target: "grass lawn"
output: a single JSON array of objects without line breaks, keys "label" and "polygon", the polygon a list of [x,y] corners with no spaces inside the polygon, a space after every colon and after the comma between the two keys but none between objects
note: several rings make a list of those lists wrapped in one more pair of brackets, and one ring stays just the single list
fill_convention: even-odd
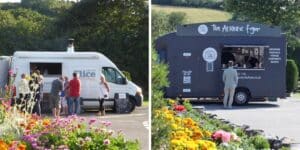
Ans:
[{"label": "grass lawn", "polygon": [[184,12],[186,15],[187,21],[185,22],[190,23],[196,23],[207,22],[211,22],[228,21],[232,16],[230,13],[223,11],[211,9],[203,8],[190,8],[186,7],[168,6],[156,5],[152,5],[152,11],[161,11],[166,13],[177,12]]},{"label": "grass lawn", "polygon": [[299,99],[300,101],[300,93],[299,92],[297,93],[293,93],[293,96],[292,97],[296,99]]},{"label": "grass lawn", "polygon": [[149,101],[147,100],[148,101],[143,101],[143,104],[141,105],[145,106],[149,106]]}]

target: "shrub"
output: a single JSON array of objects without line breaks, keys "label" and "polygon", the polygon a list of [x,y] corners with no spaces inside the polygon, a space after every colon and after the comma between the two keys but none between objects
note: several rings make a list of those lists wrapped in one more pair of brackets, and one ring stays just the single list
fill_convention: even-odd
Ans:
[{"label": "shrub", "polygon": [[169,14],[168,17],[168,21],[169,29],[172,31],[176,30],[176,28],[178,25],[182,25],[185,21],[185,18],[186,14],[182,12],[173,12]]},{"label": "shrub", "polygon": [[263,137],[264,136],[259,135],[257,136],[250,137],[250,142],[254,145],[255,149],[270,149],[270,146],[268,140]]},{"label": "shrub", "polygon": [[169,139],[170,127],[166,124],[164,119],[159,116],[155,115],[155,111],[165,106],[166,106],[166,99],[163,98],[164,93],[162,91],[164,87],[168,86],[167,74],[168,74],[167,66],[164,64],[159,63],[157,59],[157,54],[153,49],[152,52],[152,77],[151,75],[152,81],[152,111],[152,120],[151,125],[152,123],[152,128],[151,137],[152,141],[151,146],[152,144],[152,149],[167,149],[169,144]]},{"label": "shrub", "polygon": [[122,72],[129,81],[131,81],[132,80],[131,75],[128,71],[122,71]]},{"label": "shrub", "polygon": [[288,61],[287,59],[286,74],[286,84],[287,92],[289,92],[289,93],[294,91],[297,87],[298,77],[299,79],[299,74],[297,66],[294,60],[289,59]]}]

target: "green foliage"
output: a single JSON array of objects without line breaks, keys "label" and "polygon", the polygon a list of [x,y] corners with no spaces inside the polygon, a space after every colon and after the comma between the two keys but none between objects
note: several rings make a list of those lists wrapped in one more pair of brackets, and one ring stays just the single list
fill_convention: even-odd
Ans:
[{"label": "green foliage", "polygon": [[167,32],[168,30],[168,23],[167,14],[163,12],[159,11],[160,12],[154,11],[152,11],[152,26],[151,31],[152,31],[151,33],[153,38],[151,39],[155,39],[159,36]]},{"label": "green foliage", "polygon": [[289,92],[289,93],[294,91],[297,87],[298,83],[299,73],[297,66],[294,60],[289,59],[288,61],[287,59],[286,74],[286,84],[287,92]]},{"label": "green foliage", "polygon": [[133,79],[137,84],[142,86],[144,91],[148,91],[148,49],[148,8],[146,2],[139,0],[131,0],[130,2],[118,1],[88,0],[84,0],[74,5],[61,17],[59,19],[56,25],[61,36],[68,37],[73,37],[75,40],[75,49],[81,51],[89,51],[94,50],[102,53],[109,57],[115,63],[119,66],[121,70],[126,70],[131,73]]},{"label": "green foliage", "polygon": [[75,47],[76,51],[97,51],[102,53],[109,57],[122,70],[126,70],[131,73],[133,81],[142,87],[144,91],[148,91],[148,16],[148,10],[147,3],[140,0],[131,0],[130,2],[116,1],[88,0],[84,0],[76,3],[58,0],[22,0],[22,4],[6,4],[0,5],[0,49],[1,55],[12,55],[14,51],[21,50],[38,51],[65,51],[67,43],[67,39],[71,37],[75,39]]},{"label": "green foliage", "polygon": [[166,99],[163,97],[164,93],[162,90],[168,85],[167,75],[168,75],[167,65],[163,64],[158,61],[157,54],[153,49],[152,51],[152,57],[151,61],[152,65],[152,73],[151,77],[152,85],[152,105],[151,103],[152,109],[152,123],[151,121],[152,127],[151,134],[151,138],[153,142],[151,143],[152,147],[152,149],[163,149],[163,148],[167,149],[168,144],[169,140],[170,126],[167,124],[165,122],[161,116],[156,114],[156,110],[165,106],[166,106]]},{"label": "green foliage", "polygon": [[297,37],[297,31],[299,31],[300,19],[300,3],[297,1],[292,1],[284,0],[286,1],[263,0],[225,0],[225,7],[228,11],[233,13],[233,20],[246,21],[257,22],[270,25],[280,26],[285,32],[288,39],[288,49],[294,51],[298,47],[300,47],[300,41],[299,34]]},{"label": "green foliage", "polygon": [[163,97],[163,93],[164,94],[162,90],[169,85],[167,77],[168,74],[167,65],[160,63],[157,58],[157,54],[153,49],[152,51],[152,57],[151,61],[152,65],[152,73],[151,77],[152,85],[152,110],[158,109],[163,107],[166,106],[166,101]]},{"label": "green foliage", "polygon": [[172,31],[176,30],[176,28],[178,25],[182,25],[185,21],[186,20],[185,18],[186,14],[181,12],[173,12],[169,14],[159,11],[160,12],[152,11],[152,35],[153,39],[155,39],[159,36]]},{"label": "green foliage", "polygon": [[177,29],[175,28],[179,25],[181,25],[185,22],[185,18],[186,14],[182,12],[172,12],[172,13],[168,15],[168,19],[169,29],[173,31]]},{"label": "green foliage", "polygon": [[21,3],[21,5],[22,7],[31,9],[45,15],[50,16],[56,16],[64,12],[74,4],[71,2],[63,2],[60,0],[22,0]]},{"label": "green foliage", "polygon": [[131,81],[132,80],[131,75],[128,71],[122,71],[122,72],[129,81]]},{"label": "green foliage", "polygon": [[254,145],[255,149],[270,149],[270,146],[268,140],[263,137],[259,135],[252,137],[250,137],[250,142]]},{"label": "green foliage", "polygon": [[4,121],[5,115],[5,111],[4,107],[0,104],[0,126]]}]

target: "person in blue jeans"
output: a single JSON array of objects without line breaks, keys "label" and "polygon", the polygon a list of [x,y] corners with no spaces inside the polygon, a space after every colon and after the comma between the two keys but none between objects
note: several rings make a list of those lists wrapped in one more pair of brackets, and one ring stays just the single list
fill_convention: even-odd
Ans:
[{"label": "person in blue jeans", "polygon": [[64,79],[65,79],[64,86],[64,91],[65,97],[64,97],[67,102],[67,105],[68,115],[72,115],[73,109],[74,109],[73,106],[73,100],[72,102],[69,96],[69,89],[70,91],[69,85],[69,81],[67,76],[65,76]]},{"label": "person in blue jeans", "polygon": [[78,77],[77,73],[73,73],[73,78],[69,83],[69,94],[68,94],[70,98],[71,103],[75,103],[75,111],[73,111],[73,104],[69,105],[71,106],[71,109],[69,109],[71,113],[69,114],[77,114],[79,113],[80,101],[80,95],[81,83]]}]

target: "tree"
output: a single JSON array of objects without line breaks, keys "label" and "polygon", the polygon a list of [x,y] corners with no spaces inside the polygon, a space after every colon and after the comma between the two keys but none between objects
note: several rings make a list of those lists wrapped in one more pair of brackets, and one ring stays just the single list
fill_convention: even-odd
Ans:
[{"label": "tree", "polygon": [[300,23],[300,1],[294,0],[225,0],[225,9],[233,13],[235,20],[244,21],[248,21],[257,22],[270,25],[280,26],[286,32],[288,39],[288,48],[292,51],[299,47],[300,47],[300,41],[299,37],[297,37],[296,33],[299,29]]},{"label": "tree", "polygon": [[148,10],[147,4],[142,0],[118,1],[88,0],[78,2],[66,12],[59,20],[56,25],[57,29],[61,36],[68,37],[72,37],[76,40],[75,45],[76,50],[85,51],[91,51],[92,50],[100,52],[112,59],[121,69],[130,72],[133,80],[143,87],[143,88],[147,93],[148,85],[148,62]]},{"label": "tree", "polygon": [[43,43],[42,40],[44,36],[45,36],[47,32],[45,32],[47,26],[50,20],[47,16],[42,15],[34,11],[29,10],[31,9],[17,8],[19,9],[4,10],[0,10],[0,16],[1,20],[0,27],[0,50],[6,55],[12,54],[16,50],[31,50],[40,48]]}]

